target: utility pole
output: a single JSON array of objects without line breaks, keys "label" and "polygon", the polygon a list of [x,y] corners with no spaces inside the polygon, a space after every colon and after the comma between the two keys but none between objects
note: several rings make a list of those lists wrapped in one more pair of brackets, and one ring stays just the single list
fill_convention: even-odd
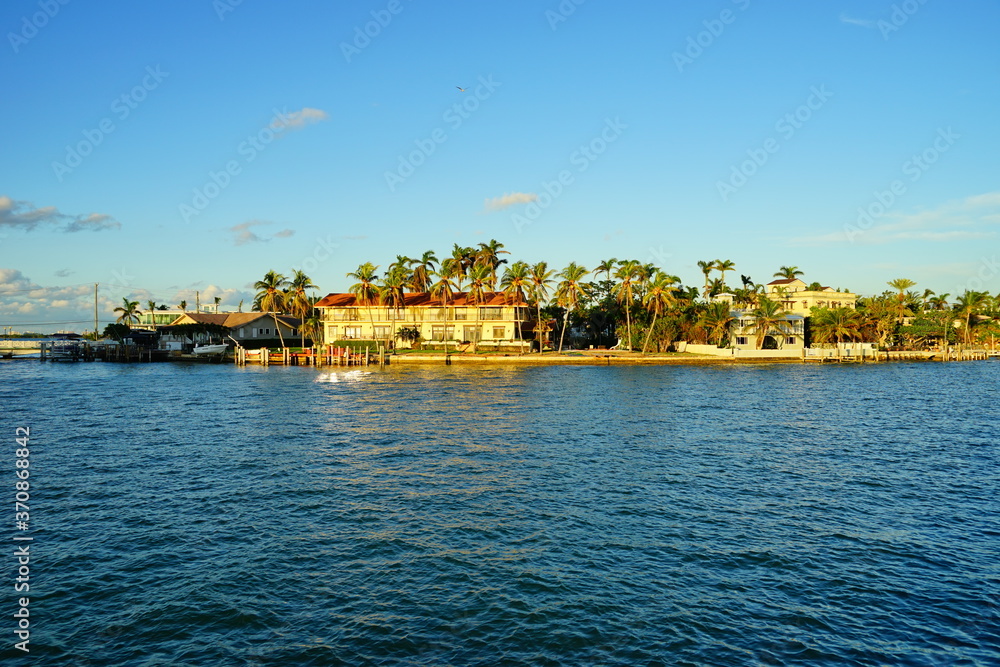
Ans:
[{"label": "utility pole", "polygon": [[95,283],[94,288],[94,306],[95,328],[95,336],[94,340],[97,341],[99,336],[98,309],[98,283]]},{"label": "utility pole", "polygon": [[196,312],[200,312],[200,294],[197,290],[196,293]]}]

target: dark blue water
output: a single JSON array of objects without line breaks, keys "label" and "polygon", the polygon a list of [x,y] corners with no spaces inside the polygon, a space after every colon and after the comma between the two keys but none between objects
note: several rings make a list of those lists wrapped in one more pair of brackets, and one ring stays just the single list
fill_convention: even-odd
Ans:
[{"label": "dark blue water", "polygon": [[[4,557],[0,657],[5,665],[985,665],[1000,665],[1000,417],[997,362],[845,366],[474,368],[449,367],[334,370],[159,364],[47,364],[17,360],[0,364],[3,438],[4,554],[14,553],[13,535],[31,535],[30,655],[14,650],[15,559]],[[14,427],[31,426],[31,531],[14,531]]]}]

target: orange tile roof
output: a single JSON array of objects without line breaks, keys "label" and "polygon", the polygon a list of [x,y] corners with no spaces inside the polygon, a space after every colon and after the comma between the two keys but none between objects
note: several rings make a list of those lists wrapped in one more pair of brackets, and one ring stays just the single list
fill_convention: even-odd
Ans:
[{"label": "orange tile roof", "polygon": [[[468,293],[458,292],[453,294],[452,299],[448,302],[447,306],[467,306],[476,305],[489,307],[508,306],[528,306],[527,302],[522,300],[517,301],[501,292],[485,292],[484,300],[478,303],[472,303],[468,301]],[[376,301],[370,304],[359,304],[355,295],[348,293],[331,293],[316,303],[315,308],[368,307],[386,307]],[[441,307],[440,299],[432,298],[428,292],[420,293],[408,293],[404,295],[404,307],[418,307],[422,306]]]}]

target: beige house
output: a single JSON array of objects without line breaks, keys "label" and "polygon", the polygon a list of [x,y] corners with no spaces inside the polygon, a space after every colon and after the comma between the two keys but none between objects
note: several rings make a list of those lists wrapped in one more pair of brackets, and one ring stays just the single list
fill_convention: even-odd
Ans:
[{"label": "beige house", "polygon": [[467,341],[497,348],[523,350],[530,349],[530,340],[534,338],[532,310],[525,301],[517,301],[501,292],[486,292],[481,302],[471,303],[466,293],[456,293],[445,304],[425,292],[405,294],[403,305],[397,309],[377,303],[361,304],[353,294],[345,293],[329,294],[314,305],[320,312],[325,342],[357,340],[396,341],[396,345],[407,346],[397,339],[400,328],[415,328],[419,331],[424,347],[443,347],[446,343],[451,346]]},{"label": "beige house", "polygon": [[229,336],[243,346],[251,348],[277,346],[283,338],[288,347],[299,346],[300,338],[299,328],[300,319],[285,315],[258,312],[242,313],[206,313],[186,312],[171,322],[171,326],[200,323],[221,325],[230,329]]},{"label": "beige house", "polygon": [[766,296],[770,299],[780,302],[785,310],[791,313],[809,317],[812,307],[836,308],[841,307],[855,308],[858,295],[848,292],[840,292],[828,287],[823,287],[819,290],[809,290],[807,284],[799,278],[774,280],[766,285]]}]

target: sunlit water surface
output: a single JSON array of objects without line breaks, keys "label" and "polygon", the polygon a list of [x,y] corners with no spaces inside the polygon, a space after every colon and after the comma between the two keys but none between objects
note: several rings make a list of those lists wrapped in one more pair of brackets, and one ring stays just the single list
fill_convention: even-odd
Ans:
[{"label": "sunlit water surface", "polygon": [[[999,363],[717,367],[402,367],[328,370],[165,364],[48,363],[0,362],[8,501],[13,499],[14,427],[31,428],[31,653],[13,650],[15,559],[6,557],[0,659],[10,665],[567,665],[1000,664]],[[5,520],[15,536],[12,501]]]}]

